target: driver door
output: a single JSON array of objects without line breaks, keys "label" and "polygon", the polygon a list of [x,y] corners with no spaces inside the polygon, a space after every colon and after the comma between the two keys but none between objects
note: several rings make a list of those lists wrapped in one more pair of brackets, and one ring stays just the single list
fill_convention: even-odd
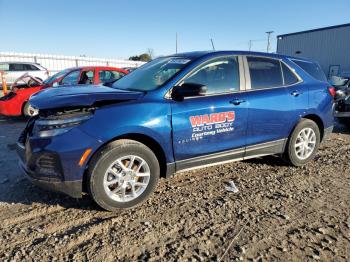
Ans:
[{"label": "driver door", "polygon": [[245,94],[241,91],[245,84],[242,70],[240,70],[239,56],[228,56],[214,59],[204,63],[180,84],[185,83],[192,83],[201,84],[207,86],[207,92],[205,96],[188,97],[181,101],[173,101],[172,106],[173,146],[177,170],[186,169],[195,166],[204,165],[216,162],[221,162],[243,157],[246,141],[247,118],[248,114]]}]

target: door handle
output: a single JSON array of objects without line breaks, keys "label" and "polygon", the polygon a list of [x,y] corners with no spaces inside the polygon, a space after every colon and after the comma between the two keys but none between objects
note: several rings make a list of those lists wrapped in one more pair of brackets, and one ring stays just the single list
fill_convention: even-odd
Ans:
[{"label": "door handle", "polygon": [[296,91],[291,92],[291,95],[296,97],[302,94],[303,93],[298,91],[294,90]]},{"label": "door handle", "polygon": [[245,100],[241,99],[234,99],[230,101],[231,104],[236,105],[240,105],[242,103],[247,102]]}]

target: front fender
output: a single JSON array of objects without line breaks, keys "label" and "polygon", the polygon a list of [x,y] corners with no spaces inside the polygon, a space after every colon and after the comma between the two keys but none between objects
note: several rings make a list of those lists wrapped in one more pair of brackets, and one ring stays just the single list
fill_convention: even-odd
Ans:
[{"label": "front fender", "polygon": [[139,134],[150,138],[157,142],[163,150],[165,154],[167,163],[173,162],[171,127],[171,110],[168,103],[150,102],[137,104],[129,103],[121,105],[110,105],[96,110],[94,117],[80,126],[80,129],[89,135],[96,138],[100,143],[105,144],[119,137],[132,134],[135,135]]}]

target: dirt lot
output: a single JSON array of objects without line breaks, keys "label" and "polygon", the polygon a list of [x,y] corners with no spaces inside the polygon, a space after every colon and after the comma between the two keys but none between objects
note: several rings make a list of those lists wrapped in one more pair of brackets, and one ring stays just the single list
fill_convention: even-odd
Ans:
[{"label": "dirt lot", "polygon": [[[77,200],[55,193],[46,192],[30,184],[23,176],[18,168],[14,145],[20,131],[24,125],[24,121],[0,119],[0,261],[15,260],[43,261],[65,260],[132,261],[137,260],[162,261],[219,261],[246,260],[259,261],[305,261],[310,260],[333,261],[350,261],[350,133],[338,125],[330,140],[324,143],[314,162],[302,168],[294,168],[286,166],[278,158],[270,157],[223,165],[180,174],[169,180],[162,180],[156,192],[149,201],[137,209],[116,214],[102,211],[87,197],[81,200]],[[239,189],[239,193],[229,193],[224,189],[225,181],[233,180]]]}]

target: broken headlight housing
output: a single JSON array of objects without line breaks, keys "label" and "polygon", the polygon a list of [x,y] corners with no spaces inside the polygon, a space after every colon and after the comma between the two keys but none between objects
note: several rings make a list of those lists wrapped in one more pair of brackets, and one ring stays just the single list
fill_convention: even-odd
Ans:
[{"label": "broken headlight housing", "polygon": [[33,136],[44,137],[51,137],[59,135],[67,132],[73,128],[88,120],[93,116],[93,112],[89,111],[82,111],[78,111],[70,112],[60,112],[50,116],[46,117],[39,117],[35,122],[33,132]]}]

